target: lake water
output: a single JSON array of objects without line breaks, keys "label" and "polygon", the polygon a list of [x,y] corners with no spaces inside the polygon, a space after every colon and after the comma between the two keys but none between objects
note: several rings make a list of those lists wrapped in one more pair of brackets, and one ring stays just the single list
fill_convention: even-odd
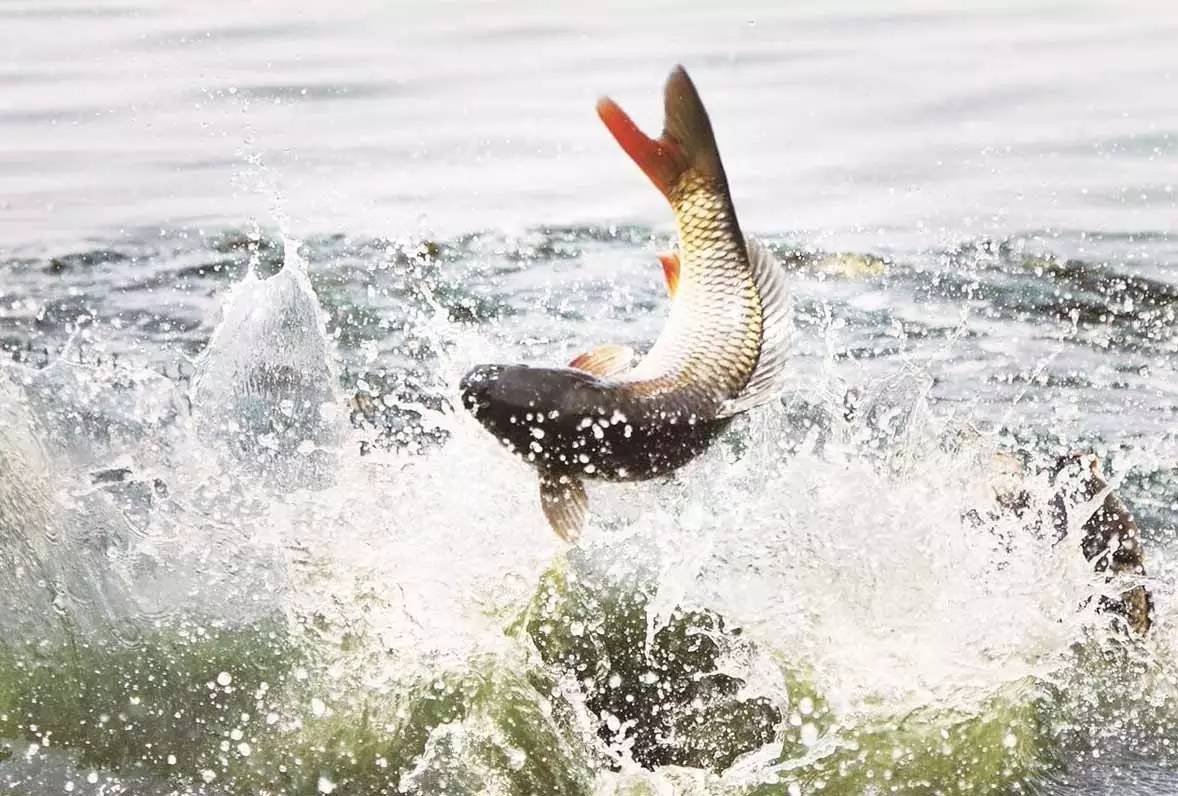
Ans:
[{"label": "lake water", "polygon": [[[1178,373],[1178,6],[1168,3],[567,2],[141,3],[2,0],[0,7],[0,457],[0,566],[10,602],[0,688],[0,780],[20,792],[395,793],[1166,793],[1178,789],[1178,634],[1175,629]],[[739,424],[732,438],[672,481],[594,490],[602,516],[578,551],[568,553],[543,526],[531,477],[451,405],[458,376],[475,361],[561,362],[601,341],[648,347],[664,321],[666,300],[654,253],[673,238],[670,210],[595,118],[594,100],[608,93],[650,131],[659,129],[662,81],[676,62],[687,66],[710,110],[743,228],[767,241],[792,270],[800,339],[784,404]],[[1032,533],[980,532],[959,520],[981,483],[975,454],[993,446],[1042,462],[1068,450],[1092,450],[1141,523],[1156,625],[1144,641],[1109,632],[1087,597],[1104,587],[1078,549]],[[748,700],[729,719],[686,711],[683,722],[728,728],[728,758],[681,726],[656,743],[584,675],[623,672],[632,653],[643,688],[672,676],[646,660],[688,611],[717,612],[753,649],[729,649],[720,668],[776,713],[757,744]],[[540,584],[571,572],[613,588],[650,588],[637,638],[591,618],[611,605],[517,629]],[[590,664],[545,646],[555,637],[597,639]],[[841,418],[848,390],[871,408],[869,424]],[[417,682],[437,683],[437,715],[422,707]]]}]

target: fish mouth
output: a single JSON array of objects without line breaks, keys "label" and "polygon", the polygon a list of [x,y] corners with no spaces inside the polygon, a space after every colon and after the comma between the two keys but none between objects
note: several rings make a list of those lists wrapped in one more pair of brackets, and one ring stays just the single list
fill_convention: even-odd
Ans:
[{"label": "fish mouth", "polygon": [[478,415],[480,411],[490,406],[488,392],[506,368],[506,366],[494,364],[487,364],[474,367],[460,380],[459,388],[463,405],[474,415]]}]

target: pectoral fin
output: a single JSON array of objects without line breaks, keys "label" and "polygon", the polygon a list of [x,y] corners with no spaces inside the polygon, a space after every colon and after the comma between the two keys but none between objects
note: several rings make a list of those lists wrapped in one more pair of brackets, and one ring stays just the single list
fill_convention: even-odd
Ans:
[{"label": "pectoral fin", "polygon": [[635,358],[635,352],[631,347],[611,344],[605,344],[577,356],[569,363],[569,367],[584,371],[600,378],[607,378],[627,369],[631,366]]},{"label": "pectoral fin", "polygon": [[566,542],[575,542],[581,535],[588,513],[588,502],[583,482],[574,476],[567,476],[560,478],[542,476],[540,482],[540,494],[541,506],[550,525],[557,535]]}]

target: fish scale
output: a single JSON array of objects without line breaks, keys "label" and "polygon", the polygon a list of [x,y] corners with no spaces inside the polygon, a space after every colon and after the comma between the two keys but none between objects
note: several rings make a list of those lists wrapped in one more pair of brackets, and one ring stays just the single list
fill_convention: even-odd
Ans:
[{"label": "fish scale", "polygon": [[737,395],[749,380],[758,359],[762,329],[760,304],[750,270],[745,246],[725,188],[704,176],[687,173],[669,197],[678,221],[683,267],[680,288],[672,318],[648,355],[626,378],[631,388],[649,396],[683,388],[692,397],[708,393],[715,402]]}]

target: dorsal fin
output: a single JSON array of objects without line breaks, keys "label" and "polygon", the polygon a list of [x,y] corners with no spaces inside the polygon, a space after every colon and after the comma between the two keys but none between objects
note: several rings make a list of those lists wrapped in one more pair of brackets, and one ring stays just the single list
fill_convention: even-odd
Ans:
[{"label": "dorsal fin", "polygon": [[762,337],[757,363],[749,379],[741,393],[721,407],[720,416],[730,416],[756,407],[776,398],[782,388],[789,354],[794,340],[793,302],[786,283],[786,271],[769,250],[756,239],[746,238],[749,262],[761,307]]},{"label": "dorsal fin", "polygon": [[569,363],[569,367],[584,371],[600,378],[607,378],[627,369],[631,366],[635,358],[635,351],[630,347],[613,344],[604,344],[577,356]]},{"label": "dorsal fin", "polygon": [[677,251],[672,251],[657,252],[657,256],[662,265],[669,296],[673,299],[677,293],[679,281],[681,265]]},{"label": "dorsal fin", "polygon": [[677,66],[670,75],[664,89],[665,128],[659,138],[653,139],[643,133],[627,114],[610,98],[601,98],[597,105],[598,114],[620,145],[668,199],[684,174],[691,171],[723,185],[727,191],[726,179],[709,117],[693,83],[682,66]]}]

